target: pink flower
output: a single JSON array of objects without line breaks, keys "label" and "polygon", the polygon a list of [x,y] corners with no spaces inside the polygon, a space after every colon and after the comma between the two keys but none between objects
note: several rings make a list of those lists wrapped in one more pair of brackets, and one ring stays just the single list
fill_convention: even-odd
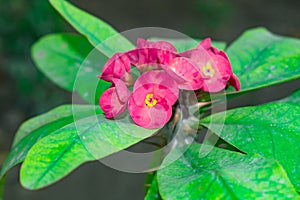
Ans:
[{"label": "pink flower", "polygon": [[240,84],[238,78],[233,74],[231,65],[229,60],[225,52],[218,49],[212,46],[211,45],[211,40],[212,39],[209,38],[205,39],[198,45],[197,49],[201,49],[204,48],[208,53],[211,57],[212,62],[206,63],[208,64],[202,67],[202,72],[208,79],[206,80],[202,89],[205,91],[210,92],[217,92],[225,88],[228,81],[236,90],[240,90]]},{"label": "pink flower", "polygon": [[180,57],[176,57],[170,62],[168,66],[162,68],[177,82],[180,89],[192,90],[196,90],[200,89],[209,92],[218,92],[224,89],[228,82],[234,86],[239,91],[239,82],[236,76],[232,72],[231,65],[228,58],[224,52],[219,50],[216,48],[211,46],[211,41],[208,37],[200,43],[197,48],[193,49],[180,53]]},{"label": "pink flower", "polygon": [[203,82],[201,89],[208,92],[218,92],[225,88],[228,81],[232,73],[231,66],[228,60],[224,57],[225,53],[219,51],[214,47],[211,46],[211,42],[209,38],[204,40],[199,44],[197,48],[181,53],[182,56],[186,57],[195,64],[201,75]]},{"label": "pink flower", "polygon": [[133,92],[129,100],[128,105],[128,109],[131,117],[136,124],[142,127],[147,128],[157,128],[161,127],[167,123],[171,117],[172,113],[172,105],[177,101],[179,93],[178,87],[175,81],[166,73],[158,70],[154,70],[143,73],[137,80],[134,85]]},{"label": "pink flower", "polygon": [[223,57],[217,57],[208,50],[203,48],[201,46],[181,53],[180,55],[181,57],[174,58],[169,66],[164,69],[178,82],[179,88],[189,90],[197,90],[201,89],[208,92],[218,92],[226,87],[227,82],[229,78],[232,73],[230,63],[226,61]]},{"label": "pink flower", "polygon": [[125,84],[122,80],[113,78],[112,81],[114,86],[106,90],[101,96],[99,100],[99,104],[101,108],[104,112],[106,117],[109,118],[114,118],[120,115],[125,111],[129,97],[130,97],[131,93],[127,88]]},{"label": "pink flower", "polygon": [[[209,38],[204,40],[195,48],[181,53],[177,53],[176,49],[172,44],[163,41],[151,42],[140,38],[137,43],[137,48],[123,53],[117,53],[110,58],[103,68],[103,72],[100,78],[107,81],[112,82],[112,87],[105,91],[99,99],[99,103],[107,118],[114,118],[119,116],[125,111],[127,106],[130,115],[133,121],[139,126],[150,129],[164,126],[170,119],[172,115],[172,107],[178,99],[179,89],[190,90],[202,90],[208,92],[218,92],[222,90],[229,84],[233,86],[236,90],[240,90],[240,83],[237,77],[233,74],[230,62],[226,54],[211,45],[211,41]],[[139,78],[135,81],[132,76],[131,66],[136,67],[141,74]],[[133,92],[128,91],[127,86],[133,86]]]}]

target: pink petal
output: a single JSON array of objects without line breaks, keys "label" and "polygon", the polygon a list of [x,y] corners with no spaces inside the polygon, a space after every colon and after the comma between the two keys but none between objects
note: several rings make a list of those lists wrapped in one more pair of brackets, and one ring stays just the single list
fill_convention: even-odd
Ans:
[{"label": "pink petal", "polygon": [[211,79],[205,80],[203,85],[202,90],[208,92],[219,92],[225,88],[226,86],[226,81],[225,81],[221,79],[218,79],[215,78]]},{"label": "pink petal", "polygon": [[204,82],[202,90],[206,91],[207,92],[218,92],[222,90],[226,87],[226,84],[232,74],[231,66],[228,60],[226,60],[223,56],[217,55],[213,55],[215,56],[212,56],[213,63],[210,65],[212,66],[214,70],[214,74],[213,77],[207,77],[204,75],[202,76],[207,78],[204,79]]},{"label": "pink petal", "polygon": [[[197,46],[198,52],[193,49],[182,53],[181,55],[189,58],[198,64],[200,68],[208,63],[210,64],[214,71],[214,76],[206,76],[203,70],[202,75],[204,79],[204,83],[202,89],[203,90],[209,92],[218,92],[222,90],[226,87],[226,83],[228,82],[237,90],[241,89],[240,88],[239,82],[236,76],[232,72],[232,68],[229,60],[225,52],[217,49],[211,45],[211,38],[206,38]],[[203,50],[206,52],[204,54]]]},{"label": "pink petal", "polygon": [[170,61],[171,60],[175,57],[179,56],[178,55],[168,50],[153,48],[143,48],[139,49],[136,49],[138,57],[138,60],[132,62],[132,66],[133,64],[139,71],[143,72],[155,69],[161,69],[161,65],[168,65]]},{"label": "pink petal", "polygon": [[[156,70],[143,73],[137,80],[134,86],[133,92],[129,100],[128,105],[128,110],[134,122],[138,125],[147,128],[156,128],[161,127],[168,122],[172,114],[172,105],[178,100],[179,90],[175,81],[165,72]],[[149,105],[148,99],[146,99],[150,93],[155,101],[154,105]]]},{"label": "pink petal", "polygon": [[137,49],[138,58],[137,62],[133,63],[132,63],[139,71],[143,72],[155,69],[161,69],[160,65],[167,65],[170,61],[172,59],[176,56],[177,56],[176,51],[177,51],[175,47],[171,44],[167,42],[163,41],[153,42],[145,40],[141,38],[139,38],[137,42]]},{"label": "pink petal", "polygon": [[183,52],[181,55],[185,57],[189,58],[190,62],[192,62],[199,70],[201,74],[202,79],[208,79],[211,77],[207,77],[204,73],[203,70],[203,66],[209,65],[213,66],[212,67],[217,73],[213,75],[217,75],[218,72],[216,63],[213,61],[215,61],[213,56],[210,55],[206,50],[201,47],[201,48],[194,49]]},{"label": "pink petal", "polygon": [[[226,84],[230,77],[231,77],[232,73],[231,65],[225,53],[219,50],[219,54],[215,54],[209,50],[208,51],[204,49],[200,46],[200,48],[190,50],[182,53],[182,55],[186,56],[195,63],[196,63],[201,72],[201,75],[203,79],[204,84],[202,90],[209,92],[216,92],[220,91],[226,87]],[[204,70],[203,67],[209,65],[210,65],[214,71],[212,76],[210,76],[206,75]]]},{"label": "pink petal", "polygon": [[211,57],[207,50],[203,49],[205,48],[199,47],[201,48],[197,48],[185,51],[185,52],[180,53],[180,56],[188,58],[192,59],[191,60],[199,65],[205,64],[209,61],[211,61]]},{"label": "pink petal", "polygon": [[211,44],[211,38],[207,38],[203,40],[202,40],[198,46],[197,47],[197,48],[201,47],[207,50],[208,50],[212,47]]},{"label": "pink petal", "polygon": [[217,75],[218,73],[219,78],[225,80],[227,82],[231,76],[232,74],[232,70],[231,65],[228,59],[225,59],[223,55],[214,55],[216,56],[212,56],[212,61],[213,59],[215,69],[217,70]]},{"label": "pink petal", "polygon": [[151,92],[157,95],[157,96],[166,98],[171,105],[172,105],[177,101],[179,93],[179,89],[177,83],[165,72],[157,70],[152,70],[154,71],[149,71],[142,74],[137,80],[134,85],[133,93],[135,93],[139,88],[143,88],[146,92]]},{"label": "pink petal", "polygon": [[228,60],[229,63],[229,59],[227,55],[224,51],[218,50],[218,51],[217,55],[221,56],[225,59]]},{"label": "pink petal", "polygon": [[164,41],[158,41],[154,42],[150,41],[140,38],[137,41],[137,48],[152,48],[162,50],[167,50],[172,52],[176,52],[177,50],[171,43]]},{"label": "pink petal", "polygon": [[152,107],[143,106],[139,106],[135,104],[134,98],[131,97],[129,101],[128,108],[131,117],[136,124],[142,127],[151,129],[155,128],[159,128],[163,126],[168,122],[172,115],[172,108],[173,107],[164,105],[158,104]]},{"label": "pink petal", "polygon": [[124,77],[125,73],[130,71],[130,65],[131,67],[130,59],[123,53],[116,53],[107,61],[103,68],[102,73],[99,77],[100,78],[106,81],[112,82],[112,78],[116,78],[120,79]]},{"label": "pink petal", "polygon": [[151,70],[156,69],[160,69],[159,61],[158,57],[158,52],[159,50],[151,48],[140,48],[142,49],[137,49],[138,55],[138,62],[133,64],[138,70],[142,72]]},{"label": "pink petal", "polygon": [[118,79],[114,79],[116,78],[112,79],[113,84],[114,83],[116,90],[116,92],[120,101],[123,103],[127,103],[128,100],[131,94],[131,93],[128,89],[126,85],[122,80]]},{"label": "pink petal", "polygon": [[[139,87],[135,89],[134,89],[132,94],[131,99],[133,99],[136,105],[139,106],[144,106],[145,104],[145,97],[149,94],[154,94],[154,85],[152,84],[144,84]],[[156,95],[155,98],[158,98]]]},{"label": "pink petal", "polygon": [[240,91],[241,85],[240,87],[240,82],[235,74],[231,74],[233,75],[230,77],[229,81],[228,81],[230,85],[231,85],[238,91]]},{"label": "pink petal", "polygon": [[132,49],[134,50],[131,50],[127,52],[124,53],[124,54],[129,60],[131,64],[133,63],[137,63],[139,59],[138,53],[137,49]]},{"label": "pink petal", "polygon": [[203,83],[200,70],[198,66],[190,60],[187,58],[181,57],[177,57],[172,60],[169,66],[163,68],[177,83],[180,89],[193,90],[197,90],[201,88]]},{"label": "pink petal", "polygon": [[117,94],[115,86],[111,88],[107,89],[101,96],[99,100],[99,104],[101,108],[104,112],[106,117],[109,118],[113,118],[118,116],[124,112],[127,104],[120,101]]},{"label": "pink petal", "polygon": [[211,39],[209,38],[205,38],[207,39],[202,40],[198,46],[195,48],[199,49],[203,48],[208,51],[209,54],[211,55],[215,54],[219,54],[220,51],[215,47],[211,45]]}]

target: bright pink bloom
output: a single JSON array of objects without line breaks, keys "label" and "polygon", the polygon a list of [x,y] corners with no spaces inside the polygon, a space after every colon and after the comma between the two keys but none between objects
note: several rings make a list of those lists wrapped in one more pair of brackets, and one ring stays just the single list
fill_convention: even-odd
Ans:
[{"label": "bright pink bloom", "polygon": [[[112,82],[112,87],[105,91],[100,98],[99,103],[107,118],[114,118],[119,116],[125,111],[127,106],[130,115],[133,121],[138,125],[145,128],[158,128],[164,126],[170,119],[172,115],[172,107],[178,99],[179,89],[192,90],[201,90],[209,92],[218,92],[224,89],[228,83],[233,86],[236,90],[240,90],[240,83],[237,77],[233,74],[230,62],[226,54],[211,45],[211,41],[209,38],[204,40],[195,48],[181,53],[177,53],[176,49],[172,44],[163,41],[151,42],[140,38],[137,43],[137,48],[124,53],[116,53],[104,66],[102,75],[98,77],[104,80]],[[142,75],[135,81],[131,74],[131,66],[136,67]],[[132,94],[128,89],[127,86],[134,86]]]},{"label": "bright pink bloom", "polygon": [[128,105],[128,109],[131,117],[136,124],[142,127],[147,128],[157,128],[161,127],[167,123],[171,117],[172,113],[172,105],[177,101],[179,93],[178,87],[175,81],[166,73],[162,71],[156,70],[152,70],[144,73],[139,77],[134,85],[133,92],[129,100]]},{"label": "bright pink bloom", "polygon": [[125,111],[129,97],[130,97],[131,93],[127,88],[125,84],[122,80],[113,78],[112,81],[114,86],[106,90],[101,96],[99,102],[100,107],[101,107],[104,112],[106,117],[108,118],[112,118],[116,117],[120,115]]},{"label": "bright pink bloom", "polygon": [[202,41],[197,48],[193,49],[180,53],[181,57],[177,57],[173,59],[171,63],[164,69],[168,73],[178,82],[179,88],[189,90],[196,90],[201,89],[208,92],[218,92],[222,90],[226,87],[228,81],[230,80],[230,84],[232,83],[236,89],[239,89],[239,82],[235,75],[233,76],[231,65],[228,58],[224,52],[219,50],[216,48],[211,46],[211,41],[209,38]]},{"label": "bright pink bloom", "polygon": [[218,49],[212,46],[211,45],[211,40],[212,39],[208,38],[206,39],[205,39],[198,45],[197,49],[201,49],[203,48],[208,52],[211,57],[212,63],[207,63],[209,64],[205,66],[207,67],[202,67],[202,71],[204,75],[207,74],[208,80],[206,80],[202,89],[205,91],[212,92],[217,92],[225,88],[228,81],[236,90],[240,90],[240,84],[238,78],[233,74],[231,65],[229,60],[225,52]]}]

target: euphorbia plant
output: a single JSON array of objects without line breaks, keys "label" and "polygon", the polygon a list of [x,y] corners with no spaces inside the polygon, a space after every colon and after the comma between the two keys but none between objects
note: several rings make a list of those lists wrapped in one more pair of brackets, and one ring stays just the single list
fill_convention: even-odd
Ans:
[{"label": "euphorbia plant", "polygon": [[[163,160],[154,168],[155,157],[146,171],[153,171],[148,177],[145,199],[299,199],[300,183],[300,161],[299,157],[300,131],[300,92],[296,91],[289,97],[262,105],[243,107],[213,112],[214,105],[221,105],[226,97],[233,98],[251,91],[300,78],[300,40],[275,35],[263,28],[258,28],[247,31],[239,38],[227,47],[222,43],[205,39],[193,46],[187,45],[188,41],[179,39],[160,39],[156,41],[140,37],[135,45],[104,22],[61,0],[51,0],[51,4],[82,35],[66,34],[55,34],[43,37],[32,47],[32,56],[37,66],[48,78],[61,87],[69,91],[78,93],[88,104],[63,105],[25,122],[18,130],[11,151],[1,169],[2,178],[11,167],[21,163],[20,180],[24,187],[30,189],[38,189],[49,185],[63,178],[82,163],[100,159],[139,143],[156,137],[163,138],[163,142],[154,141],[155,145],[165,149],[165,155],[153,154]],[[86,59],[95,46],[98,63],[91,63],[91,59]],[[203,130],[209,130],[209,137],[194,139],[203,134]],[[210,139],[219,137],[218,141]]]}]

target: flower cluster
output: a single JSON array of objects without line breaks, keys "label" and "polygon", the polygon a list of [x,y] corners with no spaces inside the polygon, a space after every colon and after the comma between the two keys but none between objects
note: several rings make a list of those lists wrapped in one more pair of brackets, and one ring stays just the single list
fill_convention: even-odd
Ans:
[{"label": "flower cluster", "polygon": [[[122,114],[127,108],[132,120],[138,125],[145,128],[159,128],[166,124],[170,119],[172,115],[172,107],[176,102],[178,98],[180,89],[187,90],[201,90],[207,92],[218,92],[224,89],[228,84],[233,86],[237,90],[241,89],[239,81],[232,71],[231,65],[226,54],[211,45],[211,41],[208,37],[200,43],[196,48],[188,50],[184,52],[177,52],[176,48],[170,43],[163,41],[153,42],[142,39],[138,39],[137,44],[137,48],[127,52],[114,54],[106,63],[99,78],[112,83],[111,87],[104,92],[100,98],[99,103],[107,118],[114,118]],[[140,74],[139,78],[134,78],[132,71],[132,67],[136,68]]]}]

